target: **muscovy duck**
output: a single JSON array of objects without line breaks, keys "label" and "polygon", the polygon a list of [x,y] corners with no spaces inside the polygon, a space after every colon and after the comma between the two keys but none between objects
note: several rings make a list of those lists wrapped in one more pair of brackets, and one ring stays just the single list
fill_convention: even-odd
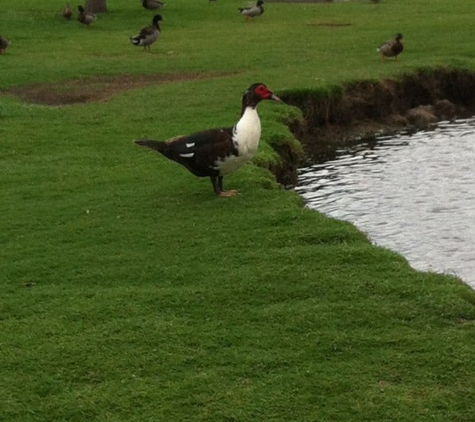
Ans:
[{"label": "muscovy duck", "polygon": [[96,19],[96,15],[92,13],[88,12],[85,12],[84,7],[80,5],[78,7],[78,13],[79,11],[78,17],[78,21],[83,24],[90,28],[90,24],[94,22]]},{"label": "muscovy duck", "polygon": [[152,25],[145,27],[140,30],[139,34],[132,37],[130,37],[130,41],[133,45],[138,46],[143,46],[145,51],[146,50],[150,51],[150,47],[158,38],[160,34],[160,28],[158,22],[163,20],[161,15],[155,15],[152,21]]},{"label": "muscovy duck", "polygon": [[263,0],[258,0],[256,4],[252,6],[242,8],[238,8],[240,14],[244,15],[246,19],[246,22],[251,17],[253,18],[262,15],[264,12],[263,4],[264,4]]},{"label": "muscovy duck", "polygon": [[395,39],[387,41],[377,48],[377,50],[381,55],[381,60],[384,61],[386,57],[395,57],[395,60],[398,61],[398,55],[403,52],[404,47],[401,41],[403,37],[402,33],[397,33]]},{"label": "muscovy duck", "polygon": [[190,172],[199,177],[209,177],[215,193],[220,196],[225,197],[238,195],[236,190],[224,191],[223,186],[223,177],[234,171],[251,160],[257,151],[261,133],[261,124],[257,109],[258,104],[263,100],[282,101],[273,92],[262,83],[255,83],[248,88],[242,98],[241,118],[233,127],[215,128],[202,131],[188,135],[174,137],[166,141],[148,140],[150,139],[135,140],[136,144],[158,151],[166,157],[186,167]]}]

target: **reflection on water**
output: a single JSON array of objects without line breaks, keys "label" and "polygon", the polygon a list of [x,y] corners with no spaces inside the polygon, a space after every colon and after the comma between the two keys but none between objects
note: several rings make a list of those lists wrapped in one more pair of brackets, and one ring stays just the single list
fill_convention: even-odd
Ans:
[{"label": "reflection on water", "polygon": [[443,123],[435,130],[408,135],[404,134],[390,137],[381,137],[374,141],[338,151],[336,159],[301,169],[296,191],[303,196],[309,207],[320,211],[334,218],[350,221],[363,231],[377,244],[401,253],[415,269],[458,275],[475,289],[475,118],[449,123]]}]

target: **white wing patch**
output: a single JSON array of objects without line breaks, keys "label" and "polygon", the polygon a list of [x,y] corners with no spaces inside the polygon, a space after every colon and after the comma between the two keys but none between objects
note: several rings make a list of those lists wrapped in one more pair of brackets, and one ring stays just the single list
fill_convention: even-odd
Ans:
[{"label": "white wing patch", "polygon": [[195,143],[186,143],[186,147],[189,148],[191,148],[195,146]]},{"label": "white wing patch", "polygon": [[194,153],[186,153],[184,154],[178,154],[182,157],[186,158],[190,158],[194,156]]}]

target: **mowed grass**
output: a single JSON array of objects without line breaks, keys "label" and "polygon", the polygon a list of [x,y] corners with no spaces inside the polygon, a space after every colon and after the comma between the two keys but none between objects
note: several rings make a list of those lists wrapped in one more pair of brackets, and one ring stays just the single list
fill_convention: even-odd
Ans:
[{"label": "mowed grass", "polygon": [[[99,16],[92,30],[62,19],[58,2],[25,0],[0,10],[0,30],[13,44],[0,59],[0,89],[85,78],[103,75],[176,75],[178,81],[124,91],[100,102],[53,107],[35,105],[0,94],[0,398],[0,420],[9,422],[54,421],[473,421],[475,414],[475,334],[475,294],[457,278],[413,271],[399,254],[374,246],[355,227],[306,209],[297,195],[279,188],[268,170],[250,164],[224,180],[226,187],[240,189],[238,198],[215,198],[208,180],[195,178],[178,165],[132,144],[133,138],[150,137],[161,139],[205,128],[232,124],[238,118],[242,91],[253,82],[262,81],[275,90],[326,86],[356,79],[378,79],[442,64],[475,68],[471,31],[475,4],[460,0],[387,0],[377,5],[364,1],[328,4],[267,3],[265,15],[248,24],[237,14],[238,0],[198,1],[170,0],[163,12],[162,36],[149,55],[130,45],[128,39],[153,17],[137,1],[109,0],[109,13]],[[267,142],[275,136],[292,138],[282,120],[297,111],[283,104],[263,103],[260,107],[264,140],[256,161],[264,165],[276,158]],[[405,35],[406,50],[398,63],[380,63],[375,46],[399,31]],[[209,79],[179,79],[179,75],[194,73]]]}]

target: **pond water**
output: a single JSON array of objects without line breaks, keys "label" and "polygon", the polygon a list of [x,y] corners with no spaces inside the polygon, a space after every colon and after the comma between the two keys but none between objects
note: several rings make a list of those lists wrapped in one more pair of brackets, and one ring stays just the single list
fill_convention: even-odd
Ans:
[{"label": "pond water", "polygon": [[334,218],[349,221],[368,235],[372,242],[400,253],[407,259],[411,266],[419,270],[457,275],[475,289],[475,118],[451,122],[441,122],[435,130],[379,138],[338,150],[335,159],[300,169],[297,191],[305,199],[307,206]]}]

